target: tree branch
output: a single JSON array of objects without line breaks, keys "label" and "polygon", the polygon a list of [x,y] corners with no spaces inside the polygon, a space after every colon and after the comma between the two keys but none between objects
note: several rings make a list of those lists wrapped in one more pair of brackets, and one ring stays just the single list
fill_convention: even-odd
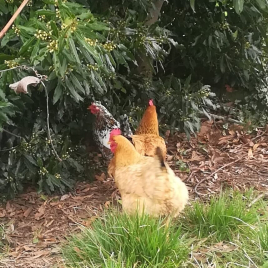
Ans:
[{"label": "tree branch", "polygon": [[17,17],[28,2],[30,0],[24,0],[16,11],[11,18],[4,28],[2,30],[0,33],[0,40],[3,37],[14,21]]},{"label": "tree branch", "polygon": [[61,162],[62,160],[57,153],[57,151],[56,151],[54,146],[53,143],[50,132],[49,117],[49,101],[47,89],[45,85],[41,79],[41,84],[42,84],[45,90],[46,96],[46,100],[47,116],[47,124],[48,134],[48,138],[50,142],[52,149],[57,159]]},{"label": "tree branch", "polygon": [[[215,121],[215,119],[217,119],[225,121],[232,123],[235,123],[241,125],[243,124],[243,122],[227,117],[217,115],[209,113],[207,114],[210,115],[213,120]],[[202,115],[207,117],[207,115],[205,113],[201,112],[199,112],[201,116]]]},{"label": "tree branch", "polygon": [[155,0],[153,4],[154,4],[154,8],[153,6],[149,11],[149,13],[148,17],[149,17],[145,24],[145,25],[150,26],[156,22],[158,20],[162,6],[165,0]]}]

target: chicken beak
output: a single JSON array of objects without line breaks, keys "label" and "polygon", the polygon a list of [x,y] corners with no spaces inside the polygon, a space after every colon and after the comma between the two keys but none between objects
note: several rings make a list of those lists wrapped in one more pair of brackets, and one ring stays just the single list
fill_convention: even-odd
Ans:
[{"label": "chicken beak", "polygon": [[111,141],[106,142],[110,145],[111,143]]},{"label": "chicken beak", "polygon": [[94,104],[90,105],[87,109],[90,110],[94,108],[93,105]]}]

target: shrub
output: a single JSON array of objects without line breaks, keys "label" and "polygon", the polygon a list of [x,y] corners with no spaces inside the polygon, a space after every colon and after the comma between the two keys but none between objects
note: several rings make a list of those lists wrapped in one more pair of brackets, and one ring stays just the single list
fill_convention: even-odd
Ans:
[{"label": "shrub", "polygon": [[[212,94],[208,85],[220,88],[226,83],[235,86],[249,89],[263,82],[264,59],[266,36],[266,3],[262,0],[240,2],[233,7],[233,1],[200,1],[195,3],[195,14],[192,10],[194,1],[186,0],[163,5],[160,19],[154,24],[148,24],[149,15],[154,11],[154,1],[148,0],[129,1],[105,0],[98,2],[87,0],[72,1],[60,0],[36,1],[28,4],[1,41],[0,70],[11,69],[0,73],[0,125],[4,129],[1,134],[0,149],[1,164],[0,181],[0,191],[12,194],[21,190],[24,182],[38,183],[41,189],[50,192],[54,190],[63,191],[73,183],[72,179],[79,175],[86,178],[86,174],[82,170],[82,164],[87,156],[84,146],[91,129],[91,117],[85,108],[93,100],[101,100],[116,117],[125,112],[129,114],[135,127],[150,97],[156,99],[161,125],[169,124],[172,128],[185,131],[189,134],[199,129],[199,113],[205,114],[209,117],[208,110],[214,106],[211,100]],[[18,81],[25,76],[34,74],[32,67],[40,74],[49,77],[45,84],[49,97],[50,128],[57,153],[61,156],[66,154],[67,147],[73,150],[77,145],[84,149],[70,153],[70,160],[58,161],[50,145],[45,151],[45,138],[48,134],[46,99],[46,95],[42,84],[30,91],[29,95],[17,95],[9,89],[8,85]],[[0,4],[0,24],[4,26],[19,5],[15,0]],[[27,152],[26,158],[24,144],[33,144],[32,137],[41,137],[32,150]],[[62,149],[58,139],[69,145]],[[60,173],[62,180],[53,178]]]}]

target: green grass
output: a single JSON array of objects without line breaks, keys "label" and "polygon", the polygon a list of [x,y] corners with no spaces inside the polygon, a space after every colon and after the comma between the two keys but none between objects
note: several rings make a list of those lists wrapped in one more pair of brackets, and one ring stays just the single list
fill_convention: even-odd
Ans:
[{"label": "green grass", "polygon": [[249,205],[256,197],[257,193],[250,190],[245,193],[235,192],[226,192],[217,197],[213,197],[208,203],[196,202],[191,202],[179,219],[174,219],[167,227],[165,223],[166,219],[154,219],[144,215],[142,217],[134,216],[129,216],[114,209],[105,212],[102,218],[95,220],[90,228],[83,228],[81,234],[71,236],[63,249],[63,255],[68,267],[117,268],[123,268],[182,267],[186,268],[205,267],[229,268],[236,267],[255,267],[268,268],[268,222],[267,209],[268,203],[260,200],[250,207]]},{"label": "green grass", "polygon": [[262,225],[259,229],[257,234],[259,238],[260,244],[262,248],[266,253],[267,251],[267,256],[268,254],[268,223],[266,223]]},{"label": "green grass", "polygon": [[130,216],[124,213],[113,210],[106,212],[103,218],[96,220],[93,224],[91,229],[83,229],[80,235],[70,237],[68,245],[63,250],[63,254],[72,267],[82,267],[85,263],[90,264],[94,267],[133,267],[133,265],[140,265],[136,267],[165,267],[167,268],[178,267],[182,261],[188,257],[188,252],[183,242],[181,234],[181,229],[174,225],[165,225],[165,219],[154,219],[146,215],[139,217],[138,215]]},{"label": "green grass", "polygon": [[252,195],[252,191],[250,191],[245,194],[238,192],[226,192],[217,197],[212,197],[208,204],[198,202],[194,202],[191,207],[188,207],[185,211],[184,219],[182,222],[182,226],[184,230],[200,238],[210,237],[216,241],[220,241],[224,240],[231,241],[236,234],[240,232],[249,231],[252,225],[258,221],[258,215],[256,205],[248,208]]}]

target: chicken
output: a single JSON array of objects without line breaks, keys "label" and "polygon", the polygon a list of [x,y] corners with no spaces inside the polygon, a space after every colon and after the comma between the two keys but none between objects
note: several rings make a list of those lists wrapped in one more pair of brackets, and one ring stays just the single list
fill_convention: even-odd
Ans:
[{"label": "chicken", "polygon": [[161,136],[150,134],[143,134],[139,135],[132,135],[131,138],[136,150],[142,155],[151,156],[152,158],[155,154],[155,149],[158,147],[160,147],[162,151],[164,159],[166,158],[166,150],[167,152],[166,145],[164,140]]},{"label": "chicken", "polygon": [[93,113],[96,117],[96,119],[94,125],[93,137],[95,142],[99,148],[104,158],[108,159],[112,159],[112,154],[110,149],[110,145],[108,144],[110,133],[112,129],[116,129],[121,127],[123,135],[126,135],[126,137],[130,137],[132,134],[132,132],[129,124],[127,115],[124,115],[120,117],[121,121],[123,122],[122,125],[116,120],[115,119],[112,115],[100,102],[97,101],[93,103],[87,109],[91,111],[92,115]]},{"label": "chicken", "polygon": [[[164,158],[166,158],[166,153],[167,151],[165,142],[163,138],[159,136],[158,123],[156,108],[153,103],[153,100],[149,100],[149,105],[145,112],[137,129],[134,136],[132,134],[130,141],[134,144],[135,148],[139,154],[152,157],[155,155],[155,151],[157,147],[161,148]],[[114,159],[112,159],[108,167],[108,174],[110,177],[114,177],[114,169],[115,171],[114,163]]]},{"label": "chicken", "polygon": [[144,134],[151,134],[160,136],[159,135],[159,130],[157,114],[155,105],[153,104],[153,100],[149,100],[149,105],[146,110],[135,133],[135,135]]},{"label": "chicken", "polygon": [[136,149],[140,154],[148,156],[154,156],[156,147],[160,147],[163,153],[164,159],[166,156],[166,150],[167,152],[166,145],[164,139],[160,136],[159,135],[159,129],[156,108],[154,104],[153,105],[153,100],[149,100],[149,104],[134,135],[131,136],[132,140],[132,142],[134,145]]},{"label": "chicken", "polygon": [[111,132],[110,139],[110,144],[111,150],[114,154],[114,176],[116,185],[118,188],[122,198],[122,206],[125,211],[129,213],[135,213],[137,208],[139,214],[143,212],[152,216],[169,215],[177,216],[184,208],[188,200],[188,190],[185,184],[177,177],[164,160],[161,149],[157,147],[154,157],[143,156],[138,153],[132,143],[120,134],[120,130],[116,129]]}]

